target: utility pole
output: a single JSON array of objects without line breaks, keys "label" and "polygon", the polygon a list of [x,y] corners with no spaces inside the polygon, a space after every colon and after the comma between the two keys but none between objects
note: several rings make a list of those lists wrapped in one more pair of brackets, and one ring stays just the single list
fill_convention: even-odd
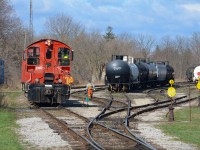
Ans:
[{"label": "utility pole", "polygon": [[29,31],[30,35],[29,38],[29,42],[31,42],[32,44],[33,38],[33,15],[32,4],[32,0],[30,0],[30,14],[29,27]]}]

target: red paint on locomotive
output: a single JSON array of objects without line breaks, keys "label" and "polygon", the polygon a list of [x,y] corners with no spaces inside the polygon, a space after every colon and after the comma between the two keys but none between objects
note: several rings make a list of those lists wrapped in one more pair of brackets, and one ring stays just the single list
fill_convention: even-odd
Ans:
[{"label": "red paint on locomotive", "polygon": [[[21,80],[22,84],[22,88],[28,95],[29,100],[33,101],[42,102],[57,102],[57,100],[55,100],[55,95],[58,94],[56,91],[61,90],[59,91],[67,90],[67,92],[63,94],[68,94],[67,99],[69,96],[70,85],[66,85],[66,81],[65,78],[67,73],[70,73],[71,69],[71,62],[73,59],[73,50],[67,45],[61,42],[54,40],[50,40],[44,39],[33,43],[26,48],[23,53],[22,64],[22,76]],[[41,98],[40,100],[36,100],[36,98],[34,98],[33,94],[36,94],[36,97],[44,96],[48,97],[48,101]],[[37,90],[39,90],[38,96],[37,94]],[[54,98],[54,100],[50,99]]]}]

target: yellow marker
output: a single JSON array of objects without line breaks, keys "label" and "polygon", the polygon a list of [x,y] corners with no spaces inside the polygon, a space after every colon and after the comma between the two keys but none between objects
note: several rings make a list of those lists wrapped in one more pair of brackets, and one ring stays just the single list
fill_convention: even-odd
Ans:
[{"label": "yellow marker", "polygon": [[172,80],[169,80],[169,82],[172,86],[174,84],[174,80],[170,79]]},{"label": "yellow marker", "polygon": [[200,89],[200,81],[198,81],[197,86],[196,84],[197,89]]},{"label": "yellow marker", "polygon": [[176,94],[176,89],[173,87],[169,87],[167,93],[169,97],[174,97]]}]

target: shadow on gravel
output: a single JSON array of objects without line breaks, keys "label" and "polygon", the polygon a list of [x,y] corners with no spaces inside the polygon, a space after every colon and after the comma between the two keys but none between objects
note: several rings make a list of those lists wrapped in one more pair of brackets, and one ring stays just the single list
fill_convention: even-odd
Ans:
[{"label": "shadow on gravel", "polygon": [[79,100],[67,100],[65,104],[61,105],[64,107],[98,107],[98,105],[91,105],[89,101],[88,104],[87,106],[87,102],[84,102],[84,105],[82,101],[81,103]]},{"label": "shadow on gravel", "polygon": [[79,100],[66,100],[66,102],[60,105],[61,104],[54,104],[44,103],[40,103],[36,104],[37,106],[35,107],[42,107],[49,108],[49,109],[57,107],[58,109],[63,107],[67,107],[65,108],[69,107],[73,107],[71,108],[76,107],[99,107],[98,105],[94,105],[90,104],[90,103],[89,101],[88,106],[86,102],[84,102],[84,104]]}]

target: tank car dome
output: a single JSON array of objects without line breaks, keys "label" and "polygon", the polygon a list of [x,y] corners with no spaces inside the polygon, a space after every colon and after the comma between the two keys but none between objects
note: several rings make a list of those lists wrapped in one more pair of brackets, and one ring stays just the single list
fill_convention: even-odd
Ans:
[{"label": "tank car dome", "polygon": [[118,60],[113,60],[113,61],[107,64],[106,69],[106,74],[109,75],[114,75],[112,74],[119,75],[130,75],[130,68],[128,64],[129,63],[124,62],[126,61]]}]

